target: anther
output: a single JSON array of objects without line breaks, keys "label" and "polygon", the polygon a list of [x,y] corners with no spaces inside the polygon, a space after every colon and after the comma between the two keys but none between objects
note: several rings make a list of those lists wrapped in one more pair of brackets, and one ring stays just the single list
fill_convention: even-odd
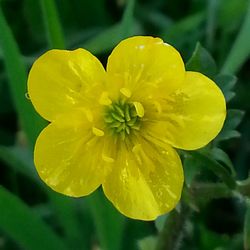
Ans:
[{"label": "anther", "polygon": [[92,126],[92,131],[94,135],[99,136],[99,137],[104,136],[104,131],[100,129],[93,127]]},{"label": "anther", "polygon": [[143,105],[139,102],[133,102],[134,106],[135,106],[136,112],[139,117],[143,117],[144,115],[144,110]]},{"label": "anther", "polygon": [[131,91],[127,88],[121,88],[120,91],[125,97],[130,98],[131,96]]},{"label": "anther", "polygon": [[102,158],[105,162],[109,163],[113,163],[114,161],[114,159],[105,155],[106,154],[102,154]]},{"label": "anther", "polygon": [[153,103],[158,113],[161,114],[162,112],[162,108],[159,102],[155,101]]},{"label": "anther", "polygon": [[93,116],[92,112],[88,109],[85,109],[84,111],[87,119],[89,122],[93,122]]},{"label": "anther", "polygon": [[102,105],[107,105],[107,106],[111,104],[112,104],[112,102],[110,98],[108,96],[108,92],[103,92],[101,95],[100,100],[99,98],[99,103]]}]

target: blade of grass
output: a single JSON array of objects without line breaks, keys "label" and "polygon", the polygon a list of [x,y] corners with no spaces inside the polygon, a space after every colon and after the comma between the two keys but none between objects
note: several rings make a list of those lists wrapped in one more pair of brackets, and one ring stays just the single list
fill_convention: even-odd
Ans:
[{"label": "blade of grass", "polygon": [[249,250],[250,248],[250,200],[248,199],[246,199],[246,209],[244,225],[244,250]]},{"label": "blade of grass", "polygon": [[207,36],[206,42],[207,48],[210,50],[212,50],[214,46],[215,33],[217,24],[218,15],[218,11],[219,1],[215,0],[210,0],[208,1],[207,2],[207,15],[206,34],[206,38]]},{"label": "blade of grass", "polygon": [[[53,191],[47,189],[47,193],[52,207],[60,224],[63,229],[67,242],[70,248],[77,249],[87,249],[84,243],[82,243],[82,236],[78,226],[78,222],[76,214],[75,204],[73,200],[69,198],[56,193]],[[47,32],[47,37],[49,44],[49,49],[56,48],[65,49],[65,45],[63,31],[59,19],[55,2],[54,0],[40,0],[46,32]]]},{"label": "blade of grass", "polygon": [[0,209],[1,213],[0,220],[0,227],[16,241],[25,249],[30,250],[54,250],[56,249],[65,250],[67,249],[60,238],[38,217],[34,214],[30,208],[19,199],[12,194],[4,188],[0,186]]},{"label": "blade of grass", "polygon": [[[110,228],[117,228],[116,238],[112,238],[109,244],[116,245],[118,244],[122,234],[123,226],[117,226],[116,220],[110,220],[105,218],[107,213],[109,218],[116,218],[116,215],[112,209],[110,209],[111,206],[105,209],[106,213],[103,214],[98,210],[93,213],[95,221],[99,221],[103,222],[104,227],[97,226],[97,233],[99,237],[102,246],[106,246],[108,243],[110,238],[110,234],[107,234]],[[104,39],[97,38],[92,44],[96,42],[101,45],[102,50],[104,45],[98,40],[105,40],[110,41],[110,37],[114,37],[114,34],[119,34],[119,41],[125,36],[130,33],[131,26],[132,22],[132,13],[134,4],[134,0],[130,0],[128,4],[124,13],[123,19],[119,25],[116,25],[111,28],[111,32],[106,33]],[[65,216],[70,214],[71,217],[73,211],[67,209],[71,207],[72,203],[68,202],[68,200],[52,197],[50,197],[55,210],[58,212],[58,217],[63,224],[65,229],[66,233],[72,231],[65,228],[69,222]],[[61,33],[60,37],[63,37],[62,30],[53,28],[53,23],[47,21],[47,25],[48,33],[59,32]],[[51,39],[50,42],[51,47],[55,47],[58,46],[56,40]],[[101,204],[103,203],[100,197],[96,197],[95,203]],[[90,206],[93,210],[95,206],[93,202],[90,202]],[[51,37],[55,37],[57,34],[50,34]],[[113,241],[118,242],[117,244],[113,244]],[[64,45],[61,42],[60,46]],[[89,46],[91,48],[91,41]],[[98,225],[102,225],[99,222]],[[106,249],[111,249],[110,247]],[[117,249],[116,247],[112,249]],[[48,2],[47,1],[42,3]]]},{"label": "blade of grass", "polygon": [[64,230],[65,240],[71,248],[76,249],[88,250],[88,247],[82,243],[82,235],[78,230],[79,226],[76,214],[75,204],[72,199],[63,196],[47,188],[38,177],[38,176],[34,170],[35,170],[32,160],[32,156],[28,150],[24,148],[0,146],[0,159],[4,162],[15,171],[18,173],[20,173],[34,181],[47,194],[50,200],[51,205],[58,219],[60,225]]},{"label": "blade of grass", "polygon": [[[74,249],[87,249],[88,244],[87,239],[84,242],[82,234],[79,230],[77,217],[73,199],[68,198],[49,190],[48,189],[48,194],[50,201],[51,206],[55,212],[58,220],[63,229],[66,236],[67,241],[70,247]],[[65,49],[65,44],[63,38],[63,33],[57,13],[55,2],[50,0],[40,0],[43,12],[43,16],[49,44],[49,48],[58,48]]]},{"label": "blade of grass", "polygon": [[[24,175],[25,176],[38,183],[38,184],[41,183],[38,178],[38,176],[35,172],[34,166],[30,164],[28,164],[29,160],[26,157],[27,154],[31,152],[25,149],[19,149],[16,147],[8,147],[0,145],[0,159],[13,169],[15,171]],[[23,157],[23,159],[20,158]]]},{"label": "blade of grass", "polygon": [[184,37],[183,38],[184,34],[188,34],[193,31],[197,29],[204,22],[206,18],[206,14],[203,10],[194,14],[185,17],[177,22],[173,23],[173,25],[169,27],[168,26],[168,30],[164,30],[161,34],[162,39],[166,41],[170,42],[174,44],[179,43],[183,40],[189,39],[187,38],[189,37]]},{"label": "blade of grass", "polygon": [[36,114],[29,100],[24,96],[27,92],[26,86],[27,76],[26,70],[21,58],[20,52],[10,29],[4,17],[2,10],[0,5],[0,28],[1,32],[0,41],[0,45],[2,49],[3,56],[7,74],[9,79],[8,83],[9,83],[10,88],[14,104],[20,120],[21,126],[28,138],[31,145],[33,145],[37,136],[41,129],[45,126],[46,122]]},{"label": "blade of grass", "polygon": [[65,43],[61,25],[55,2],[54,0],[40,0],[41,5],[42,9],[44,23],[47,34],[50,49],[51,48],[64,49],[65,47]]},{"label": "blade of grass", "polygon": [[95,223],[97,234],[101,244],[101,248],[104,250],[114,250],[121,249],[122,243],[122,239],[125,221],[125,217],[121,215],[118,211],[116,211],[112,204],[108,202],[101,190],[97,190],[90,196],[86,198]]},{"label": "blade of grass", "polygon": [[249,44],[250,36],[250,1],[247,2],[249,2],[248,7],[246,14],[245,19],[243,23],[235,41],[226,59],[221,71],[224,73],[228,73],[233,74],[237,73],[246,60],[249,58],[250,54],[250,42]]},{"label": "blade of grass", "polygon": [[81,47],[82,47],[90,51],[95,54],[102,53],[103,53],[110,50],[118,43],[129,36],[133,35],[134,25],[133,12],[134,10],[135,0],[129,0],[128,2],[122,18],[120,22],[108,28],[94,37],[86,41]]},{"label": "blade of grass", "polygon": [[133,17],[135,5],[135,0],[129,0],[127,4],[126,8],[123,14],[121,22],[122,30],[124,32],[123,35],[125,36],[129,36],[133,31],[133,29],[134,17]]},{"label": "blade of grass", "polygon": [[58,217],[59,223],[63,229],[64,230],[65,240],[70,249],[79,250],[89,250],[90,248],[91,247],[87,245],[88,240],[83,238],[85,237],[83,235],[80,231],[80,226],[78,222],[78,219],[76,211],[76,200],[73,200],[73,198],[63,196],[62,194],[59,194],[51,190],[47,190],[52,208],[55,212],[57,219]]}]

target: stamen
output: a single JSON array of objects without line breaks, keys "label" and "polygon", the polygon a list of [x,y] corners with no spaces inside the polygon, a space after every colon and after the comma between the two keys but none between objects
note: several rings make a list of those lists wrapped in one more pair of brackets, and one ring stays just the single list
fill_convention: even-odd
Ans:
[{"label": "stamen", "polygon": [[108,92],[103,92],[101,95],[100,100],[99,98],[99,103],[102,105],[107,105],[107,106],[111,104],[112,104],[112,102],[110,98],[108,96]]},{"label": "stamen", "polygon": [[141,149],[142,151],[141,144],[137,144],[133,147],[132,151],[134,154],[136,158],[140,165],[142,164],[142,161],[140,155]]},{"label": "stamen", "polygon": [[127,88],[121,88],[120,91],[125,97],[130,98],[131,96],[131,91]]},{"label": "stamen", "polygon": [[104,131],[100,129],[93,127],[92,126],[92,131],[94,135],[99,136],[99,137],[104,136]]},{"label": "stamen", "polygon": [[84,111],[87,119],[89,122],[93,122],[93,114],[89,109],[85,109]]},{"label": "stamen", "polygon": [[153,103],[158,113],[161,114],[162,112],[162,108],[159,102],[155,101]]},{"label": "stamen", "polygon": [[104,154],[102,154],[102,158],[105,162],[112,163],[115,161],[113,158],[109,157]]},{"label": "stamen", "polygon": [[134,106],[135,106],[136,112],[139,117],[143,117],[144,115],[144,110],[143,105],[139,102],[133,102]]},{"label": "stamen", "polygon": [[138,154],[140,152],[141,148],[141,144],[137,144],[132,148],[132,152]]}]

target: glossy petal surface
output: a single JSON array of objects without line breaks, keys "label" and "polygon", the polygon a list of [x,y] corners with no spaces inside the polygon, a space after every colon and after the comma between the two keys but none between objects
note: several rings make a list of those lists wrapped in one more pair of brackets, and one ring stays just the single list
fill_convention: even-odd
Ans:
[{"label": "glossy petal surface", "polygon": [[226,112],[225,100],[223,94],[213,81],[198,72],[185,72],[184,64],[179,52],[159,38],[136,36],[124,40],[115,47],[108,59],[106,73],[100,62],[90,53],[82,48],[73,51],[59,50],[51,50],[40,57],[33,65],[29,75],[28,84],[28,92],[35,108],[43,117],[51,122],[41,133],[37,140],[35,148],[35,165],[42,180],[54,190],[69,196],[78,197],[86,195],[92,192],[101,184],[107,197],[121,213],[131,218],[145,220],[153,220],[160,215],[171,211],[177,204],[181,196],[183,181],[183,173],[181,161],[173,147],[189,150],[201,148],[210,142],[220,131],[224,123]]},{"label": "glossy petal surface", "polygon": [[148,125],[148,132],[157,138],[161,138],[169,142],[173,147],[189,150],[197,149],[203,147],[216,137],[223,125],[226,114],[226,106],[224,97],[221,91],[213,81],[200,73],[196,72],[187,72],[183,87],[163,100],[159,101],[162,109],[160,114],[156,112],[150,116],[153,122]]},{"label": "glossy petal surface", "polygon": [[185,71],[183,62],[179,52],[172,47],[172,46],[165,43],[159,38],[155,38],[147,36],[136,36],[124,40],[115,47],[108,59],[107,70],[108,75],[110,75],[114,77],[112,84],[116,84],[121,88],[125,88],[131,91],[132,96],[140,97],[140,99],[149,97],[155,94],[161,95],[165,95],[177,89],[182,83],[184,79]]},{"label": "glossy petal surface", "polygon": [[33,65],[29,74],[28,83],[28,92],[32,102],[37,112],[47,120],[51,121],[55,119],[57,115],[66,112],[75,107],[85,105],[88,101],[88,92],[97,86],[102,87],[105,76],[105,70],[97,58],[87,51],[83,49],[78,49],[73,51],[61,50],[50,50],[37,59]]},{"label": "glossy petal surface", "polygon": [[137,144],[130,149],[132,145],[126,144],[121,144],[119,150],[115,164],[115,166],[112,171],[107,177],[103,185],[103,189],[105,194],[108,198],[120,212],[129,217],[132,218],[144,220],[153,220],[158,216],[171,210],[175,207],[180,198],[183,182],[183,173],[180,159],[174,149],[166,145],[158,145],[150,143],[144,139],[138,140],[141,144]]},{"label": "glossy petal surface", "polygon": [[35,165],[42,180],[55,191],[71,196],[77,197],[89,194],[99,186],[103,180],[105,175],[105,167],[101,158],[103,147],[103,139],[93,135],[91,126],[85,119],[85,114],[79,111],[72,114],[67,114],[67,116],[62,116],[45,128],[39,136],[36,143],[34,155]]}]

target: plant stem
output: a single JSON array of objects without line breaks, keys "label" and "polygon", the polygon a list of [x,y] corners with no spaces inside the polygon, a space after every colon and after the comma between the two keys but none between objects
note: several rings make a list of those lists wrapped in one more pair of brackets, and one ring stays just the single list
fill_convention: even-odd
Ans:
[{"label": "plant stem", "polygon": [[177,211],[177,209],[173,210],[170,214],[165,223],[163,229],[160,234],[159,237],[156,247],[156,250],[175,250],[179,249],[180,245],[183,235],[185,229],[185,225],[188,218],[191,212],[190,208],[185,204],[183,202],[180,207],[180,211]]},{"label": "plant stem", "polygon": [[[250,197],[250,178],[243,181],[236,182],[236,187],[233,191],[226,185],[223,183],[201,183],[197,182],[193,184],[191,188],[185,191],[183,194],[188,200],[184,203],[183,201],[179,211],[176,209],[171,212],[166,220],[162,231],[160,232],[158,241],[156,246],[156,250],[178,250],[185,230],[185,224],[187,220],[191,213],[192,208],[198,205],[203,202],[206,202],[212,199],[235,197],[239,195]],[[189,204],[191,200],[195,203],[196,204]]]}]

